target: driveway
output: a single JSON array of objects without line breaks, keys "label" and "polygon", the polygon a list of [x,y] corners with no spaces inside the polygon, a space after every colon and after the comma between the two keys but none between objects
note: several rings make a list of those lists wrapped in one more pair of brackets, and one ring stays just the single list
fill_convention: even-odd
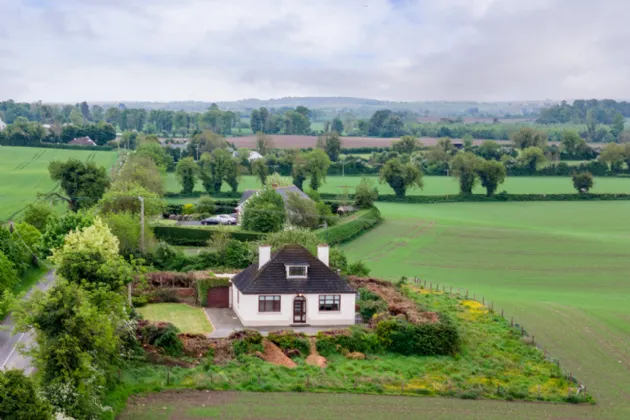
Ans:
[{"label": "driveway", "polygon": [[227,338],[233,331],[245,329],[242,324],[234,312],[231,308],[204,308],[205,311],[212,324],[214,329],[212,333],[210,333],[209,337],[216,338]]},{"label": "driveway", "polygon": [[[231,308],[204,308],[205,311],[213,326],[214,331],[208,336],[212,338],[226,338],[233,332],[237,330],[241,330],[245,328]],[[247,328],[259,331],[265,337],[269,332],[285,330],[292,330],[309,335],[314,335],[321,331],[341,329],[349,328],[345,326],[307,327],[253,327]]]}]

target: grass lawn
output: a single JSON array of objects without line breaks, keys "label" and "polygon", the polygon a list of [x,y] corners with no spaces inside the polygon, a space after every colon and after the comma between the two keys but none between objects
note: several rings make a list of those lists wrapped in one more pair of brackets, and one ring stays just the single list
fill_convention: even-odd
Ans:
[{"label": "grass lawn", "polygon": [[146,320],[168,322],[173,324],[183,333],[192,333],[207,334],[213,331],[212,325],[208,320],[202,308],[195,307],[184,304],[174,303],[160,303],[156,304],[151,304],[137,309],[143,316]]},{"label": "grass lawn", "polygon": [[[10,218],[36,199],[37,193],[47,193],[55,190],[58,186],[50,178],[48,171],[48,163],[54,160],[66,160],[70,158],[74,158],[84,161],[92,161],[109,169],[117,159],[117,153],[112,151],[100,151],[94,152],[90,151],[21,147],[0,147],[0,154],[0,204],[0,222]],[[60,210],[66,206],[59,206]]]},{"label": "grass lawn", "polygon": [[[499,186],[497,192],[506,191],[510,193],[529,194],[576,193],[570,177],[508,177],[503,185]],[[453,177],[424,176],[424,189],[409,190],[408,195],[433,195],[458,194],[458,183]],[[596,193],[630,193],[630,178],[599,177],[595,179],[595,184],[591,192]],[[350,193],[354,193],[354,188],[362,178],[358,176],[328,176],[325,184],[320,188],[319,192],[343,194],[344,189],[348,189]],[[261,187],[260,183],[255,176],[243,176],[238,188],[241,192],[247,189],[257,189]],[[173,173],[167,173],[166,178],[166,190],[170,192],[179,192],[181,188]],[[377,186],[380,194],[394,194],[393,190],[386,184],[378,184],[378,177],[371,177]],[[197,199],[185,199],[168,199],[173,203],[184,203],[193,202]],[[478,185],[473,192],[477,193],[485,193],[484,189]],[[196,190],[203,191],[201,181],[196,184]],[[221,191],[230,191],[229,187],[225,183]],[[304,185],[308,187],[308,179]]]},{"label": "grass lawn", "polygon": [[590,416],[580,417],[567,414],[570,418],[630,419],[630,231],[630,224],[626,222],[630,209],[630,202],[533,202],[529,203],[462,203],[427,205],[415,205],[382,203],[378,205],[385,219],[384,223],[342,247],[350,259],[363,259],[372,270],[373,275],[393,280],[405,275],[455,287],[466,288],[489,301],[524,325],[551,354],[560,359],[563,366],[587,386],[598,402],[595,412]]}]

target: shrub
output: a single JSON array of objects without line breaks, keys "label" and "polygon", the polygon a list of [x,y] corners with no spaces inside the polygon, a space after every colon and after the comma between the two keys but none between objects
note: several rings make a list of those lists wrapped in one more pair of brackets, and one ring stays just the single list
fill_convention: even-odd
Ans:
[{"label": "shrub", "polygon": [[262,344],[263,338],[259,332],[254,330],[239,330],[241,331],[236,331],[229,336],[229,339],[232,343],[234,353],[237,357],[244,355],[252,354],[258,351],[262,352],[264,349]]},{"label": "shrub", "polygon": [[289,330],[283,330],[285,331],[270,332],[267,337],[272,342],[287,353],[291,353],[296,350],[302,355],[308,355],[310,351],[310,345],[308,340],[304,334]]},{"label": "shrub", "polygon": [[574,188],[581,194],[587,193],[593,187],[594,183],[592,174],[589,172],[584,172],[582,173],[574,173],[572,176],[572,180]]},{"label": "shrub", "polygon": [[195,209],[197,213],[213,213],[215,210],[215,205],[214,201],[210,196],[206,195],[202,195],[198,200],[196,204]]},{"label": "shrub", "polygon": [[364,321],[366,321],[372,318],[372,316],[378,313],[387,312],[388,306],[386,302],[382,300],[368,300],[366,301],[359,302],[359,312]]},{"label": "shrub", "polygon": [[140,328],[140,334],[143,343],[151,345],[163,350],[166,355],[177,357],[183,354],[183,344],[177,335],[179,331],[172,323],[161,323],[157,324],[148,323]]},{"label": "shrub", "polygon": [[318,352],[324,356],[329,356],[340,353],[346,352],[377,353],[382,353],[384,349],[376,334],[369,332],[366,328],[358,326],[353,326],[347,330],[327,331],[322,331],[317,334],[317,342],[316,344]]},{"label": "shrub", "polygon": [[250,249],[245,243],[232,239],[228,243],[225,252],[225,256],[223,262],[224,265],[235,268],[245,268],[252,263],[253,257],[251,254]]},{"label": "shrub", "polygon": [[436,356],[437,355],[450,355],[455,353],[459,346],[459,335],[455,326],[449,319],[442,315],[439,323],[412,324],[398,318],[392,318],[379,322],[376,327],[376,332],[381,343],[390,351],[404,355]]},{"label": "shrub", "polygon": [[359,260],[349,264],[347,267],[346,274],[360,277],[364,277],[368,276],[371,270],[367,266],[364,262]]},{"label": "shrub", "polygon": [[148,304],[148,300],[147,296],[135,296],[133,297],[132,298],[132,303],[133,307],[137,308],[145,306]]},{"label": "shrub", "polygon": [[194,214],[195,212],[195,205],[190,203],[186,204],[184,204],[182,208],[182,214]]},{"label": "shrub", "polygon": [[180,302],[174,289],[162,288],[157,290],[153,295],[152,302],[171,303],[176,303]]},{"label": "shrub", "polygon": [[2,250],[0,250],[0,291],[10,289],[17,283],[18,279],[18,275],[15,269],[15,265],[9,260]]},{"label": "shrub", "polygon": [[50,406],[46,400],[42,398],[37,391],[36,386],[32,378],[25,376],[22,370],[13,369],[5,372],[0,372],[0,418],[8,420],[47,420],[52,418],[52,411]]},{"label": "shrub", "polygon": [[337,245],[351,240],[364,233],[364,232],[377,225],[382,221],[379,210],[377,208],[373,208],[364,212],[355,219],[324,230],[319,232],[318,235],[321,239],[326,241],[330,245]]}]

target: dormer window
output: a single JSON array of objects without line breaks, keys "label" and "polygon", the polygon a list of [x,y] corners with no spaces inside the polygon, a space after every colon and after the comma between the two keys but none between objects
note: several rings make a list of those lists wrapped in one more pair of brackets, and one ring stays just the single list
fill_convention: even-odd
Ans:
[{"label": "dormer window", "polygon": [[286,264],[286,271],[287,279],[306,279],[308,270],[308,264]]}]

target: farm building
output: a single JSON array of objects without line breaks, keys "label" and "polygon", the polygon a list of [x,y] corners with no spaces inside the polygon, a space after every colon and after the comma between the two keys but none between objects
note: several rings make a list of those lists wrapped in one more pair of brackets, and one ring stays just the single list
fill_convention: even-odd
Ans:
[{"label": "farm building", "polygon": [[81,137],[73,139],[73,140],[67,143],[70,145],[77,145],[92,146],[96,146],[96,144],[90,137],[84,136],[86,137]]},{"label": "farm building", "polygon": [[329,247],[325,245],[318,245],[317,258],[300,245],[287,245],[272,255],[270,245],[259,246],[259,262],[251,265],[233,278],[230,293],[232,308],[245,327],[266,326],[303,326],[350,325],[355,323],[355,309],[356,291],[329,266]]}]

